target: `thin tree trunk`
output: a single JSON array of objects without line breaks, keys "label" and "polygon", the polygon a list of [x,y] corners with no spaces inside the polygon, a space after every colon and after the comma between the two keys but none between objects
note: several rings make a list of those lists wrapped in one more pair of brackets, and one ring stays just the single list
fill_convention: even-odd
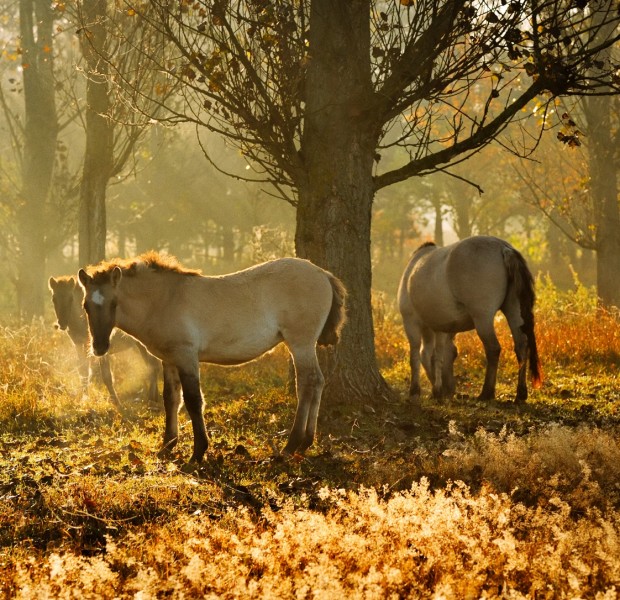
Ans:
[{"label": "thin tree trunk", "polygon": [[605,307],[615,306],[620,308],[620,211],[618,199],[618,179],[614,155],[615,149],[611,134],[611,99],[608,95],[584,99],[584,109],[588,124],[590,191],[595,208],[597,237],[597,291],[601,305]]},{"label": "thin tree trunk", "polygon": [[435,214],[434,235],[434,240],[437,245],[441,247],[444,246],[443,224],[442,209],[442,204],[440,199],[434,196],[433,201],[433,206]]},{"label": "thin tree trunk", "polygon": [[[615,156],[616,149],[611,130],[611,98],[607,96],[593,96],[583,98],[583,106],[588,128],[588,140],[590,187],[591,198],[595,209],[597,277],[597,289],[600,305],[604,307],[616,306],[620,308],[620,207],[618,199],[618,180]],[[610,0],[601,0],[592,5],[593,14],[592,19],[596,32],[596,38],[599,42],[611,35],[616,25],[605,21],[612,6]],[[595,57],[603,64],[611,60],[611,49],[607,48]],[[591,66],[591,74],[595,79],[598,75],[596,60]]]},{"label": "thin tree trunk", "polygon": [[44,315],[45,295],[46,227],[54,226],[46,220],[46,206],[52,179],[58,129],[55,101],[53,66],[53,13],[49,3],[44,0],[20,0],[20,20],[25,108],[25,132],[21,196],[17,213],[20,251],[18,261],[17,294],[19,313],[22,318]]},{"label": "thin tree trunk", "polygon": [[343,281],[349,291],[348,304],[348,323],[344,329],[338,349],[335,369],[328,373],[325,395],[331,401],[344,402],[378,399],[389,395],[389,389],[379,372],[375,356],[371,303],[371,266],[370,243],[371,210],[374,194],[372,175],[373,152],[377,135],[363,115],[363,107],[367,106],[371,90],[368,62],[369,44],[369,3],[364,0],[313,0],[310,21],[310,42],[311,62],[308,71],[306,117],[302,145],[307,177],[300,183],[297,213],[296,253],[331,271]]},{"label": "thin tree trunk", "polygon": [[105,17],[107,4],[105,0],[84,0],[83,5],[84,17],[86,24],[82,32],[82,51],[88,65],[87,83],[86,142],[80,194],[79,231],[79,260],[81,265],[96,263],[105,258],[105,246],[107,229],[106,218],[106,191],[113,167],[113,125],[107,115],[109,108],[109,96],[106,64],[102,58],[106,40]]}]

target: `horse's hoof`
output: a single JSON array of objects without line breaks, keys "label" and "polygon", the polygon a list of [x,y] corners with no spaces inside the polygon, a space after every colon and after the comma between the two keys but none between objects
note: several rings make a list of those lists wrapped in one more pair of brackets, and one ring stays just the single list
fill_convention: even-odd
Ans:
[{"label": "horse's hoof", "polygon": [[519,389],[518,388],[515,398],[515,403],[518,404],[525,404],[528,398],[528,393],[527,388],[523,389],[523,388]]},{"label": "horse's hoof", "polygon": [[281,450],[280,456],[287,457],[289,457],[295,454],[297,450],[297,446],[288,444]]},{"label": "horse's hoof", "polygon": [[416,411],[420,411],[422,410],[422,406],[420,394],[415,395],[417,396],[409,396],[408,398],[408,402],[413,410]]},{"label": "horse's hoof", "polygon": [[157,458],[161,460],[169,460],[173,457],[172,447],[168,446],[164,446],[159,450],[157,454]]},{"label": "horse's hoof", "polygon": [[199,470],[200,466],[200,463],[193,459],[190,459],[190,461],[182,466],[180,470],[181,472],[186,474],[190,474],[194,473]]}]

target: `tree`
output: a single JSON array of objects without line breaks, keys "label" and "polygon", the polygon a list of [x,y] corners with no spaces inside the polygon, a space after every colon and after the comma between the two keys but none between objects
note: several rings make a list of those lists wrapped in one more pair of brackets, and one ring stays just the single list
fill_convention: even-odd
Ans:
[{"label": "tree", "polygon": [[[86,110],[85,125],[86,141],[80,190],[79,227],[79,252],[81,265],[93,264],[105,258],[107,226],[106,221],[106,194],[109,181],[123,171],[132,155],[136,145],[152,118],[157,116],[159,105],[174,89],[166,85],[159,72],[146,72],[141,65],[141,53],[133,49],[144,42],[144,29],[138,26],[132,14],[111,8],[106,0],[82,0],[77,6],[76,21],[80,23],[79,33],[85,65],[86,87]],[[115,89],[108,75],[108,60],[111,55],[117,56],[116,70],[132,80],[132,93],[123,95],[122,103],[114,93]],[[156,49],[158,40],[148,39],[145,43]],[[141,116],[145,110],[150,114],[149,118]],[[125,44],[124,40],[131,40],[131,45]],[[140,105],[147,102],[147,109]]]},{"label": "tree", "polygon": [[18,260],[18,274],[17,289],[19,314],[27,317],[44,315],[44,291],[42,283],[45,275],[45,246],[46,228],[50,225],[43,217],[50,188],[55,159],[58,124],[56,112],[53,66],[53,34],[54,14],[49,2],[42,0],[19,0],[20,24],[25,113],[21,192],[18,202],[17,221],[20,249]]},{"label": "tree", "polygon": [[[593,79],[588,67],[595,56],[618,39],[617,31],[601,39],[590,15],[600,11],[604,22],[616,28],[619,18],[612,1],[530,0],[471,2],[467,0],[401,0],[397,2],[371,2],[367,0],[264,0],[232,1],[182,0],[174,5],[160,0],[149,0],[144,4],[128,3],[139,18],[168,41],[166,59],[152,61],[152,68],[162,70],[183,83],[183,101],[171,108],[170,121],[189,121],[226,136],[240,147],[252,165],[297,208],[296,252],[340,276],[349,290],[349,320],[338,351],[338,367],[330,376],[327,394],[340,399],[372,399],[389,394],[375,361],[372,322],[370,241],[372,201],[377,190],[409,178],[440,170],[464,159],[495,139],[532,99],[546,92],[550,96],[609,92],[618,66],[610,60]],[[405,148],[407,158],[400,166],[383,172],[377,164],[382,151],[395,145]],[[483,103],[470,102],[468,91],[477,88],[485,99]]]},{"label": "tree", "polygon": [[[582,248],[594,252],[596,257],[597,292],[601,306],[620,306],[620,199],[618,185],[620,126],[620,105],[618,97],[598,96],[577,100],[571,108],[559,103],[557,110],[564,117],[562,127],[545,135],[538,150],[533,156],[535,163],[515,165],[516,171],[527,188],[530,202],[545,214],[559,231]],[[558,139],[565,143],[558,145]]]}]

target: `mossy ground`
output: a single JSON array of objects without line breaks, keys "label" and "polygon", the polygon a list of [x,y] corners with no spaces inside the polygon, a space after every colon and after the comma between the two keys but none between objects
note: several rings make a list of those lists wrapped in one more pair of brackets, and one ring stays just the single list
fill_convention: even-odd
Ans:
[{"label": "mossy ground", "polygon": [[81,398],[70,339],[42,324],[0,330],[0,591],[7,597],[343,597],[596,597],[614,597],[620,576],[620,329],[618,317],[586,306],[558,306],[557,302],[537,313],[539,348],[546,380],[523,407],[512,403],[517,372],[506,324],[497,321],[503,351],[496,403],[476,402],[485,362],[475,334],[459,335],[458,398],[439,405],[425,395],[420,409],[406,400],[408,376],[407,348],[398,320],[384,314],[377,326],[376,343],[381,370],[400,398],[392,403],[322,406],[317,443],[302,457],[279,457],[296,404],[287,391],[287,356],[284,348],[242,368],[203,367],[202,376],[210,443],[208,458],[198,471],[185,475],[179,468],[191,453],[191,425],[183,416],[180,442],[171,461],[157,459],[163,433],[162,407],[149,407],[141,398],[139,357],[118,355],[113,368],[126,413],[122,417],[111,407],[101,386],[94,386],[89,398]]}]

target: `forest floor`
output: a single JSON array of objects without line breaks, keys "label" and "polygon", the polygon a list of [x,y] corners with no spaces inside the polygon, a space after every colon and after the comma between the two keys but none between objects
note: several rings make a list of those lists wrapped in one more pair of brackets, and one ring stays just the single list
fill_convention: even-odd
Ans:
[{"label": "forest floor", "polygon": [[376,330],[377,355],[384,376],[397,393],[392,403],[322,405],[317,443],[303,456],[279,457],[296,403],[287,390],[287,355],[283,347],[250,365],[232,369],[204,366],[201,373],[210,446],[204,465],[189,475],[180,470],[191,453],[191,425],[182,412],[180,442],[171,460],[157,459],[163,433],[163,412],[142,400],[139,356],[113,356],[115,378],[125,408],[122,417],[112,408],[101,385],[94,385],[89,398],[81,398],[70,339],[47,324],[0,328],[0,595],[10,598],[472,598],[616,598],[620,589],[620,319],[576,300],[540,302],[537,330],[546,383],[523,405],[515,406],[516,366],[505,322],[497,320],[502,351],[496,403],[479,403],[475,398],[482,384],[484,361],[479,340],[472,333],[458,336],[457,398],[441,405],[430,400],[427,381],[421,408],[407,401],[408,350],[397,318],[380,310]]}]

